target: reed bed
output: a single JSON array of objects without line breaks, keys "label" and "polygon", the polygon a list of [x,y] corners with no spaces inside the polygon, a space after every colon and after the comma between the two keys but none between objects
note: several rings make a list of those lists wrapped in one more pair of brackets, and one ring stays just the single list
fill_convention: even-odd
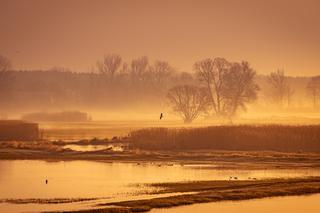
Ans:
[{"label": "reed bed", "polygon": [[177,150],[200,149],[231,150],[258,150],[268,150],[290,152],[320,152],[320,125],[305,125],[301,126],[279,125],[235,125],[233,126],[213,126],[197,128],[148,128],[134,131],[130,133],[131,145],[134,148],[153,150]]}]

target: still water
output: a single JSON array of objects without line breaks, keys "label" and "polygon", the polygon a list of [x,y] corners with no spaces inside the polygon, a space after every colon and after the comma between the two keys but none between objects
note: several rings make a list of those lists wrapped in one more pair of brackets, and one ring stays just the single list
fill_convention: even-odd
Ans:
[{"label": "still water", "polygon": [[[135,186],[135,184],[146,183],[171,182],[201,180],[226,180],[231,176],[237,176],[239,180],[254,177],[258,179],[269,178],[311,176],[320,176],[320,171],[311,169],[287,170],[226,170],[214,169],[214,165],[210,167],[203,165],[186,165],[162,163],[112,163],[89,161],[64,161],[50,162],[35,160],[4,160],[0,162],[0,183],[1,189],[0,194],[0,198],[45,198],[68,197],[107,197],[125,193],[134,193],[138,190],[147,190]],[[49,184],[44,184],[47,178]]]},{"label": "still water", "polygon": [[[48,198],[99,198],[111,201],[129,199],[155,189],[140,184],[147,183],[172,182],[183,181],[206,180],[226,180],[231,176],[237,176],[239,180],[253,177],[258,179],[269,178],[311,176],[320,176],[320,171],[311,169],[287,170],[223,170],[215,169],[215,165],[210,166],[202,165],[184,165],[168,163],[113,163],[89,161],[63,161],[51,162],[35,160],[4,160],[0,162],[0,199]],[[0,204],[0,208],[12,208],[17,205],[4,203]],[[29,207],[36,204],[28,204]],[[48,184],[44,183],[47,178]],[[45,207],[43,204],[39,205]]]}]

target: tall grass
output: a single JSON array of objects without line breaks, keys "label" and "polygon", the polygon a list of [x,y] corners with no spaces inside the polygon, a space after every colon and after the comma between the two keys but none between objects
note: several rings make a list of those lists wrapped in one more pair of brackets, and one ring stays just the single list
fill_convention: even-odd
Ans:
[{"label": "tall grass", "polygon": [[154,150],[169,150],[208,149],[231,150],[269,150],[290,152],[303,151],[320,152],[320,125],[291,126],[287,125],[264,125],[260,126],[250,125],[240,125],[238,126],[214,126],[198,128],[151,128],[138,130],[131,132],[130,136],[132,140],[132,147],[136,148]]}]

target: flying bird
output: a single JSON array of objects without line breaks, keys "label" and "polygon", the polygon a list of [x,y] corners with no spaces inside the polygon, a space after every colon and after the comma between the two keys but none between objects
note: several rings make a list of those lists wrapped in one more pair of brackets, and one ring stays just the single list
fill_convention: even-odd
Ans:
[{"label": "flying bird", "polygon": [[163,113],[161,113],[160,116],[160,121],[163,117]]}]

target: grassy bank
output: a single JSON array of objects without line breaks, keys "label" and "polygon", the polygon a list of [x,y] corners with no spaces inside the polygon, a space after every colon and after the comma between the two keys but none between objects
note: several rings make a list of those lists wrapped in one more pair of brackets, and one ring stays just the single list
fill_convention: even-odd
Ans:
[{"label": "grassy bank", "polygon": [[143,129],[131,132],[130,137],[132,141],[132,147],[141,149],[156,150],[173,150],[204,149],[227,150],[253,150],[257,151],[264,150],[269,150],[287,152],[301,152],[305,151],[320,152],[320,125],[288,126],[290,125],[264,125],[260,126],[250,125],[241,125],[237,126],[215,126],[196,128],[153,128]]},{"label": "grassy bank", "polygon": [[296,153],[265,151],[234,151],[212,150],[200,150],[178,151],[146,151],[114,152],[105,150],[93,152],[58,152],[43,150],[17,149],[15,148],[0,148],[0,160],[43,160],[54,161],[77,160],[90,160],[108,162],[154,162],[158,164],[176,163],[181,165],[188,164],[201,164],[214,165],[216,169],[287,169],[320,168],[320,153]]}]

